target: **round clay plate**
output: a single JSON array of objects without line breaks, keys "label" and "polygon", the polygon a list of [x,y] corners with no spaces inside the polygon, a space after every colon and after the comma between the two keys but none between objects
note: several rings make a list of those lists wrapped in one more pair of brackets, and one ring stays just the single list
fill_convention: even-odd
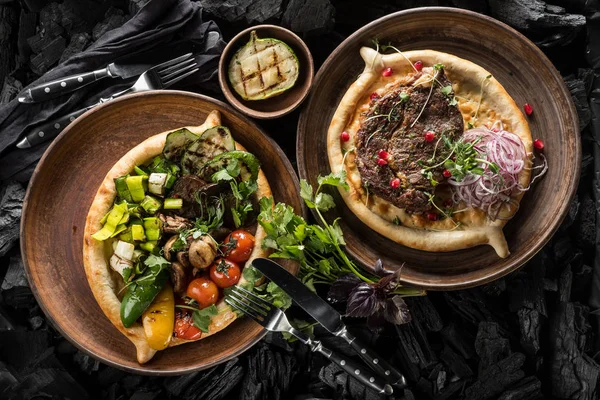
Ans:
[{"label": "round clay plate", "polygon": [[504,229],[511,253],[506,259],[500,259],[489,245],[445,253],[426,252],[404,247],[376,233],[359,221],[346,206],[337,191],[330,191],[335,197],[337,207],[327,215],[332,219],[341,216],[341,224],[350,254],[367,268],[372,268],[378,258],[382,259],[385,269],[395,270],[404,264],[402,279],[404,283],[431,289],[445,290],[471,287],[492,281],[518,268],[539,251],[556,230],[565,215],[578,183],[581,158],[578,119],[570,94],[557,70],[535,45],[510,27],[493,19],[473,12],[447,8],[417,8],[392,14],[370,23],[349,37],[330,55],[317,74],[309,100],[301,115],[298,128],[297,155],[300,176],[315,185],[317,176],[330,173],[326,143],[327,131],[332,117],[342,97],[365,67],[358,50],[363,46],[372,46],[372,39],[376,38],[383,44],[390,42],[401,50],[431,49],[452,54],[471,61],[489,70],[521,107],[525,103],[531,103],[535,112],[528,119],[533,137],[542,139],[545,144],[544,151],[549,162],[549,170],[544,178],[536,183],[525,195],[519,211]]},{"label": "round clay plate", "polygon": [[87,213],[98,188],[108,171],[125,153],[148,137],[168,130],[186,126],[200,125],[212,110],[220,110],[222,117],[222,124],[229,127],[235,139],[261,160],[275,199],[293,206],[301,214],[302,208],[298,194],[298,181],[292,166],[278,146],[253,123],[223,103],[205,96],[177,91],[145,92],[125,97],[102,105],[78,118],[54,141],[38,165],[31,180],[24,203],[21,225],[21,249],[29,282],[35,296],[46,315],[60,332],[76,346],[102,362],[131,372],[156,375],[173,375],[208,368],[242,353],[263,337],[265,332],[259,325],[247,318],[237,320],[225,330],[206,339],[161,351],[146,365],[137,364],[134,345],[111,324],[99,307],[88,284],[82,261],[83,234]]}]

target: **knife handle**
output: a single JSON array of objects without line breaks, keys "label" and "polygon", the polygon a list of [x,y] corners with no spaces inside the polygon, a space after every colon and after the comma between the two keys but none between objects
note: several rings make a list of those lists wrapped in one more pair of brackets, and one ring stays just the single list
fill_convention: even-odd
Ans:
[{"label": "knife handle", "polygon": [[33,128],[17,146],[20,148],[27,148],[50,140],[55,137],[67,126],[78,117],[96,105],[94,105],[86,108],[80,109],[58,118],[44,123]]},{"label": "knife handle", "polygon": [[401,373],[382,358],[347,331],[346,326],[343,329],[336,333],[336,335],[344,338],[366,363],[371,368],[386,379],[390,383],[400,388],[403,388],[407,386],[406,380],[402,373]]},{"label": "knife handle", "polygon": [[323,346],[320,341],[313,341],[311,340],[309,344],[313,352],[318,352],[322,354],[327,358],[342,368],[350,376],[358,380],[365,385],[374,389],[381,394],[390,395],[393,393],[393,389],[385,380],[374,374],[372,370],[366,367],[364,364],[358,363],[344,356],[342,356]]},{"label": "knife handle", "polygon": [[19,95],[18,100],[22,103],[33,103],[42,102],[62,95],[74,91],[100,79],[111,76],[106,68],[90,72],[73,75],[56,80],[44,83],[27,89]]}]

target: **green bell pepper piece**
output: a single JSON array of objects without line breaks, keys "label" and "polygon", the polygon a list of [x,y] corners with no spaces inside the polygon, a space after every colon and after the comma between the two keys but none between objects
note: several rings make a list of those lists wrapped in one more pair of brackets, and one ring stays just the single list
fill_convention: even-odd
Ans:
[{"label": "green bell pepper piece", "polygon": [[169,278],[169,271],[165,269],[158,274],[153,282],[149,284],[137,284],[129,286],[122,300],[120,311],[121,320],[124,326],[128,328],[138,319],[152,302]]}]

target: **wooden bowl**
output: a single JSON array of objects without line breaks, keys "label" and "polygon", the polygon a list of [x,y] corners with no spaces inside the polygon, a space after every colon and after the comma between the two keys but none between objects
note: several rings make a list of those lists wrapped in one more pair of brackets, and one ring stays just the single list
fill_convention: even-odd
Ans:
[{"label": "wooden bowl", "polygon": [[[241,32],[232,39],[224,49],[219,62],[218,74],[220,87],[226,98],[232,106],[248,116],[259,119],[271,119],[280,117],[289,113],[298,107],[306,98],[311,88],[314,72],[314,66],[312,56],[306,44],[295,34],[289,30],[275,25],[258,25],[247,29]],[[250,40],[250,32],[255,30],[259,38],[274,38],[285,42],[295,53],[299,62],[299,76],[293,87],[276,96],[263,100],[248,101],[242,99],[232,87],[228,78],[228,69],[231,57]]]},{"label": "wooden bowl", "polygon": [[370,269],[380,257],[388,270],[395,270],[404,264],[402,276],[404,283],[430,289],[444,290],[470,287],[489,282],[517,269],[537,253],[557,229],[566,214],[577,187],[580,172],[581,148],[577,115],[569,93],[560,75],[543,53],[525,37],[508,26],[487,16],[459,9],[435,7],[414,9],[391,14],[366,25],[348,38],[330,55],[317,74],[311,95],[299,121],[297,143],[297,157],[300,176],[315,185],[317,175],[330,173],[326,144],[327,130],[336,107],[349,86],[363,70],[364,65],[358,50],[363,46],[372,46],[372,38],[378,38],[380,43],[387,44],[389,40],[401,50],[432,49],[453,54],[471,61],[490,71],[519,105],[531,103],[535,112],[528,118],[533,137],[544,140],[549,169],[544,178],[534,184],[524,197],[519,211],[504,229],[511,255],[504,259],[499,258],[489,245],[445,253],[425,252],[401,246],[375,232],[358,220],[347,207],[337,192],[332,191],[338,208],[328,214],[331,219],[340,217],[349,252],[358,262]]},{"label": "wooden bowl", "polygon": [[111,324],[99,307],[88,284],[82,261],[83,234],[88,210],[99,186],[110,168],[130,149],[148,137],[170,129],[201,124],[211,110],[220,110],[224,125],[229,127],[235,139],[261,160],[275,199],[292,205],[298,213],[303,213],[298,194],[298,181],[292,166],[276,143],[256,125],[223,103],[202,95],[176,91],[155,91],[128,96],[104,104],[81,116],[64,131],[47,150],[34,172],[24,201],[21,225],[21,250],[29,283],[38,302],[48,318],[63,336],[84,352],[105,363],[131,372],[154,375],[175,375],[208,368],[242,353],[263,337],[265,333],[261,326],[247,318],[239,319],[222,332],[197,342],[160,351],[148,364],[138,365],[134,345]]}]

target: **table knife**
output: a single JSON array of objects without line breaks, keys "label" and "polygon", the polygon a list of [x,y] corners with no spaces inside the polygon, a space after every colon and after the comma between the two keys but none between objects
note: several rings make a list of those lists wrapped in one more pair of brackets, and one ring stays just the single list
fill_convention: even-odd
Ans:
[{"label": "table knife", "polygon": [[326,329],[335,335],[344,338],[358,354],[374,371],[385,377],[387,381],[396,386],[402,388],[406,386],[405,377],[397,370],[361,342],[349,332],[343,322],[339,313],[324,300],[305,286],[302,282],[281,266],[272,260],[264,258],[253,259],[252,265],[278,286],[291,297],[294,302],[302,308]]},{"label": "table knife", "polygon": [[104,68],[89,72],[68,76],[52,81],[43,83],[25,90],[18,96],[18,101],[22,103],[31,103],[42,102],[62,95],[76,90],[101,79],[109,77],[126,79],[135,76],[140,75],[152,65],[144,64],[124,64],[113,62]]}]

